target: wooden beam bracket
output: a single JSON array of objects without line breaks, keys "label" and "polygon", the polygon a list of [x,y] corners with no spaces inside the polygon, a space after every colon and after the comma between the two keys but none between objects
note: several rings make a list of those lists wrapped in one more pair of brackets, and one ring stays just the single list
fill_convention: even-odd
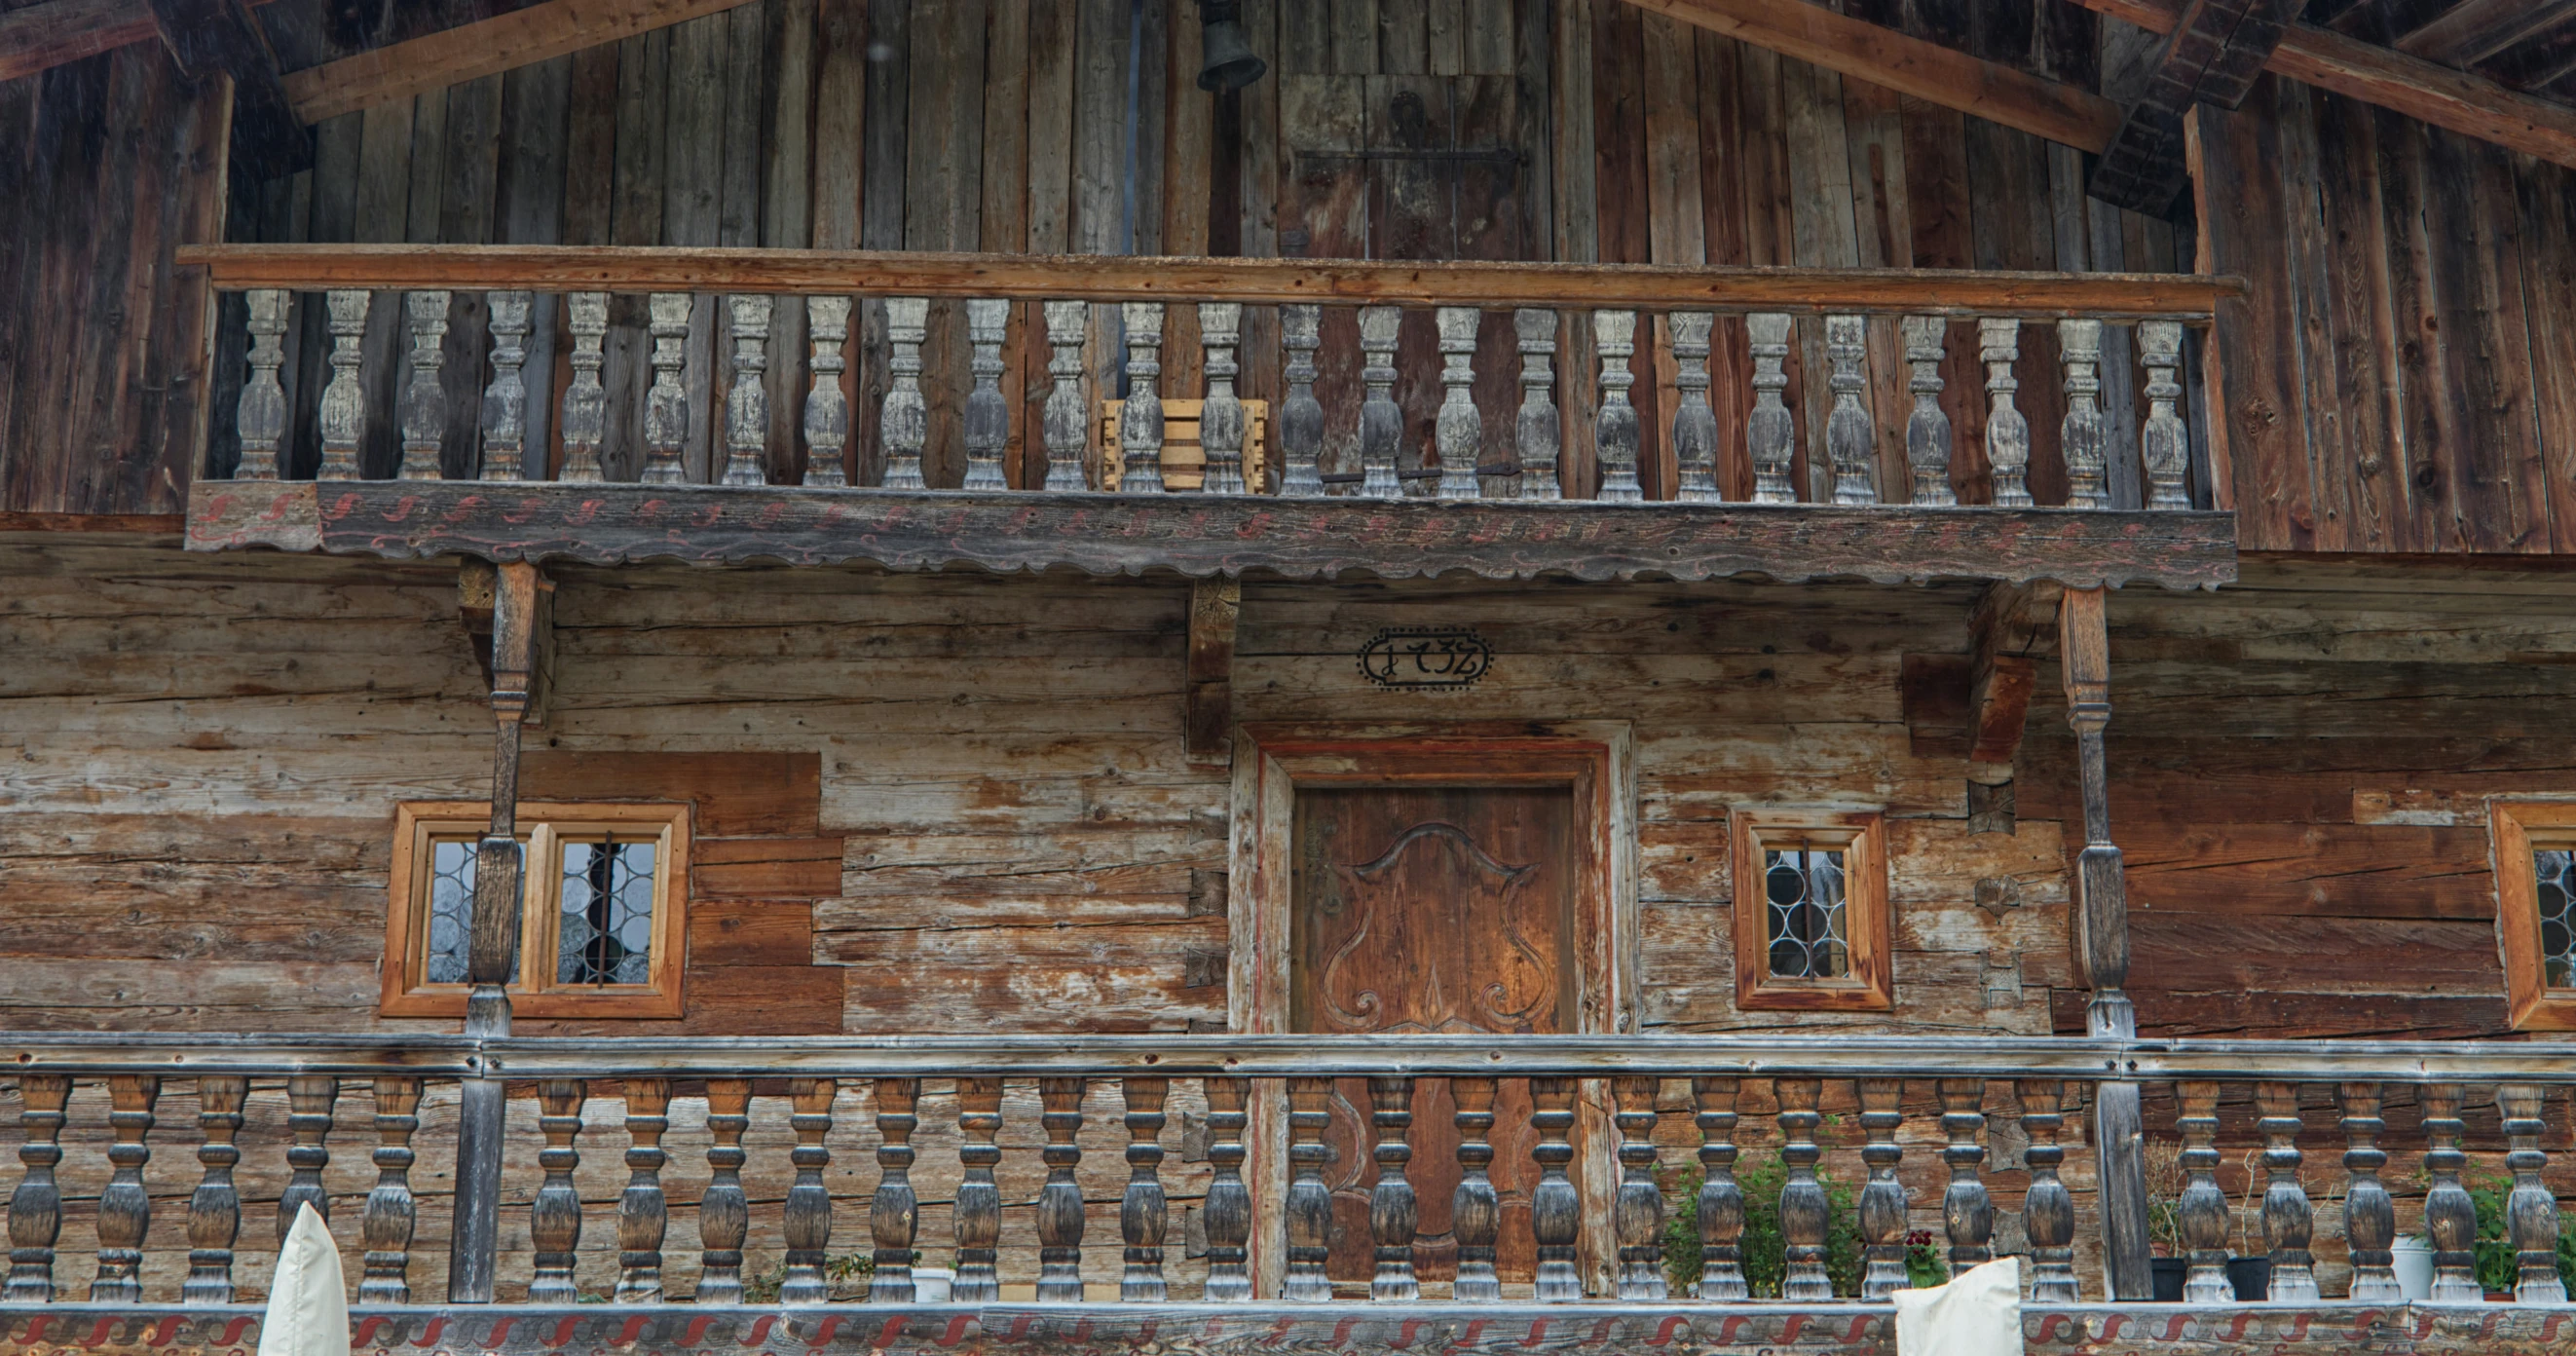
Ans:
[{"label": "wooden beam bracket", "polygon": [[1990,585],[1969,617],[1971,646],[1968,771],[1971,832],[2011,832],[2014,826],[2014,799],[2011,787],[2030,702],[2037,686],[2037,659],[2055,639],[2062,586],[2050,580]]},{"label": "wooden beam bracket", "polygon": [[191,79],[227,77],[234,83],[230,160],[233,171],[250,179],[278,178],[313,167],[315,152],[314,132],[298,121],[288,101],[276,59],[261,30],[243,6],[244,0],[148,0],[154,25],[181,71]]},{"label": "wooden beam bracket", "polygon": [[2154,73],[2096,166],[2087,188],[2091,196],[2156,217],[2168,213],[2188,184],[2183,115],[2195,104],[2205,103],[2231,110],[2239,106],[2294,19],[2300,0],[2189,0],[2161,46]]},{"label": "wooden beam bracket", "polygon": [[1241,596],[1240,582],[1233,579],[1193,580],[1189,596],[1188,685],[1185,700],[1185,759],[1194,766],[1228,766],[1232,759],[1233,711],[1231,677]]}]

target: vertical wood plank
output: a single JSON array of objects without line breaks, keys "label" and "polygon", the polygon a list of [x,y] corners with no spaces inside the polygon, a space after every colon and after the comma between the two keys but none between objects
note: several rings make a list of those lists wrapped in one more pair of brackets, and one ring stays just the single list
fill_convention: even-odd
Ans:
[{"label": "vertical wood plank", "polygon": [[[1550,154],[1554,259],[1566,263],[1600,262],[1595,114],[1594,7],[1614,0],[1563,0],[1553,5]],[[1558,311],[1559,333],[1556,358],[1560,418],[1558,476],[1560,491],[1565,498],[1589,498],[1597,481],[1590,437],[1598,401],[1591,327],[1583,312],[1571,308]]]},{"label": "vertical wood plank", "polygon": [[[912,23],[912,0],[870,0],[865,40],[868,62],[863,94],[863,149],[859,211],[860,245],[867,250],[905,248]],[[882,484],[889,458],[880,421],[891,386],[888,302],[882,298],[861,298],[857,398],[861,434],[855,484]]]},{"label": "vertical wood plank", "polygon": [[[497,236],[503,244],[553,244],[562,240],[571,65],[565,56],[505,73],[503,88],[504,136],[498,182]],[[529,392],[525,439],[528,480],[552,478],[550,452],[555,446],[555,419],[562,388],[559,358],[565,347],[559,335],[562,308],[554,295],[534,295],[525,371]]]},{"label": "vertical wood plank", "polygon": [[[1647,157],[1646,14],[1624,2],[1593,6],[1593,120],[1598,260],[1607,263],[1640,263],[1652,260],[1652,214]],[[1635,464],[1639,491],[1647,499],[1670,498],[1672,483],[1664,478],[1667,432],[1663,425],[1665,407],[1651,362],[1641,366],[1643,379],[1625,393],[1636,422]],[[1613,490],[1607,450],[1600,451],[1599,495],[1610,498]],[[1596,397],[1605,409],[1612,401],[1606,389]],[[1650,348],[1655,328],[1643,329]],[[1602,371],[1609,371],[1605,352]]]},{"label": "vertical wood plank", "polygon": [[[668,33],[667,29],[621,40],[616,46],[617,82],[615,97],[609,243],[632,246],[661,244],[663,235]],[[604,374],[613,478],[643,477],[645,466],[645,416],[652,376],[649,301],[631,296],[613,297]]]},{"label": "vertical wood plank", "polygon": [[[1016,253],[1029,249],[1031,203],[1029,2],[991,4],[987,11],[979,247],[989,252]],[[1043,426],[1028,416],[1031,379],[1044,365],[1046,351],[1038,303],[1006,302],[998,391],[1004,402],[1006,432],[999,465],[1008,486],[1035,486],[1044,478],[1024,479],[1024,458],[1036,447],[1042,468],[1042,442],[1032,434]]]},{"label": "vertical wood plank", "polygon": [[[665,102],[662,244],[707,246],[722,243],[725,65],[728,48],[727,15],[718,13],[683,22],[668,29]],[[706,483],[715,476],[715,429],[721,414],[723,379],[717,360],[722,323],[718,297],[694,296],[686,345],[684,471],[689,482]]]},{"label": "vertical wood plank", "polygon": [[[861,196],[868,134],[867,105],[870,66],[867,0],[817,0],[815,39],[814,162],[810,235],[816,249],[858,248],[861,237]],[[849,353],[836,383],[851,417],[838,471],[827,473],[825,483],[858,484],[859,467],[873,442],[874,414],[862,394],[869,355],[863,343]],[[862,302],[851,318],[851,339],[864,339],[866,311]],[[809,484],[819,469],[808,460]]]},{"label": "vertical wood plank", "polygon": [[[815,121],[817,87],[816,0],[765,0],[763,37],[766,98],[755,101],[765,156],[759,175],[759,244],[769,248],[811,248],[816,170]],[[804,398],[810,382],[807,309],[798,298],[784,297],[773,306],[766,382],[769,417],[765,453],[769,483],[794,485],[804,482],[807,452],[801,438]]]},{"label": "vertical wood plank", "polygon": [[[1644,166],[1650,261],[1657,264],[1696,265],[1706,263],[1704,194],[1700,176],[1700,97],[1696,45],[1688,28],[1663,15],[1646,15],[1643,27]],[[1695,418],[1698,411],[1685,408],[1671,319],[1657,314],[1646,331],[1646,371],[1651,374],[1656,407],[1668,413],[1667,436],[1658,440],[1651,467],[1641,467],[1641,478],[1656,487],[1648,498],[1691,498],[1692,472],[1683,465],[1679,444],[1684,420]]]}]

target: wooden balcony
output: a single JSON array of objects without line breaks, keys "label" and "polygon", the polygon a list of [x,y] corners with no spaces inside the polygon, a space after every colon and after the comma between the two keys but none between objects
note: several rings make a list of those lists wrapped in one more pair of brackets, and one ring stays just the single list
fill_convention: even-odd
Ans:
[{"label": "wooden balcony", "polygon": [[[240,301],[241,331],[220,337],[217,370],[240,382],[209,470],[191,493],[190,545],[615,562],[652,558],[1211,574],[1374,575],[1965,578],[2206,587],[2234,577],[2232,517],[2193,509],[2189,339],[2240,284],[2195,277],[526,247],[211,246],[184,253]],[[2064,389],[2063,418],[2034,429],[2016,394],[2035,381]],[[1167,400],[1195,423],[1195,447],[1168,441]],[[1663,390],[1650,434],[1630,393],[1643,381]],[[956,429],[956,465],[935,466],[934,427]],[[2034,468],[2063,483],[2063,504],[2034,502]],[[1247,419],[1245,389],[1277,392]],[[1002,389],[1015,372],[1033,389],[1027,401]]]}]

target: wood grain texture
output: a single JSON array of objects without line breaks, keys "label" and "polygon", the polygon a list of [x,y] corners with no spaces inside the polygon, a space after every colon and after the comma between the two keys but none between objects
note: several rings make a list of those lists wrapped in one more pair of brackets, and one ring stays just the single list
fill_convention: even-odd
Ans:
[{"label": "wood grain texture", "polygon": [[299,118],[310,123],[483,76],[521,67],[732,8],[745,0],[551,0],[509,13],[378,48],[285,76],[285,88]]}]

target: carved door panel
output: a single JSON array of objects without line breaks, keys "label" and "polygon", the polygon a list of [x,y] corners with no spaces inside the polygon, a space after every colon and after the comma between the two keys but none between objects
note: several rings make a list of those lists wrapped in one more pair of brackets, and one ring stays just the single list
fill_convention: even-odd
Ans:
[{"label": "carved door panel", "polygon": [[[1575,979],[1571,943],[1574,799],[1565,787],[1404,787],[1300,790],[1297,796],[1291,920],[1290,1024],[1301,1033],[1434,1032],[1557,1033],[1573,1025]],[[1418,1202],[1416,1269],[1425,1281],[1454,1277],[1453,1195],[1460,1180],[1454,1103],[1445,1080],[1422,1080],[1414,1090],[1408,1174]],[[1377,1181],[1366,1079],[1338,1083],[1326,1140],[1336,1154],[1325,1174],[1335,1193],[1329,1273],[1335,1281],[1365,1282],[1373,1270],[1368,1198]],[[1496,1089],[1491,1178],[1503,1205],[1497,1270],[1505,1280],[1530,1279],[1534,1266],[1527,1197],[1536,1180],[1526,1087],[1508,1080]]]}]

